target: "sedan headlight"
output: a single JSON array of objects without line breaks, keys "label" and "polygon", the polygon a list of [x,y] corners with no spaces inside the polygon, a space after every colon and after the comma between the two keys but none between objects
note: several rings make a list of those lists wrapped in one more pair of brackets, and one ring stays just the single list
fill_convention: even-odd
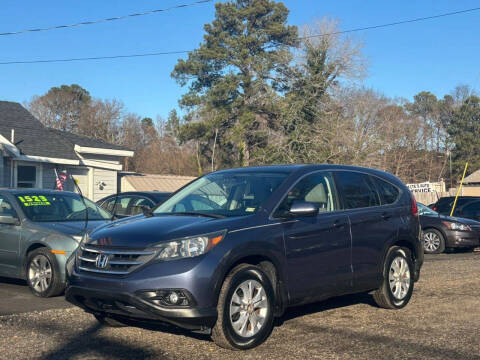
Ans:
[{"label": "sedan headlight", "polygon": [[221,241],[222,241],[227,231],[223,230],[224,231],[201,235],[188,237],[171,241],[166,243],[162,243],[156,246],[159,250],[156,258],[163,261],[194,257],[201,255],[207,252]]},{"label": "sedan headlight", "polygon": [[456,222],[444,221],[442,221],[443,223],[448,229],[458,231],[471,231],[471,229],[469,225],[464,224]]}]

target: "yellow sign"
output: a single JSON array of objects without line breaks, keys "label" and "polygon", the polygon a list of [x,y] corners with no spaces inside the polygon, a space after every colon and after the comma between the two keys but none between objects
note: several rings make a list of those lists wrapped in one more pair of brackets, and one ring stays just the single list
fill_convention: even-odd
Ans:
[{"label": "yellow sign", "polygon": [[26,195],[24,196],[18,196],[18,198],[24,206],[28,207],[29,206],[47,206],[51,205],[51,204],[45,196],[39,195]]}]

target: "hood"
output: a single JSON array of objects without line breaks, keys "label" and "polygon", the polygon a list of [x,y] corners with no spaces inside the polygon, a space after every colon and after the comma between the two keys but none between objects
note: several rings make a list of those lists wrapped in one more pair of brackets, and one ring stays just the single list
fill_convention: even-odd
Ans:
[{"label": "hood", "polygon": [[439,215],[439,217],[443,220],[456,222],[465,224],[470,225],[480,225],[480,222],[470,219],[457,217],[453,217],[444,215]]},{"label": "hood", "polygon": [[35,222],[35,225],[49,230],[53,230],[68,236],[82,236],[86,232],[90,232],[97,227],[103,225],[109,221],[99,220],[101,221],[89,221],[87,227],[85,232],[85,223],[84,221],[77,221],[55,222]]},{"label": "hood", "polygon": [[89,243],[95,245],[101,245],[142,248],[155,244],[189,236],[199,235],[225,229],[231,220],[227,218],[223,219],[218,219],[196,216],[180,216],[174,215],[146,217],[142,215],[131,218],[124,219],[108,224],[97,229],[91,233]]}]

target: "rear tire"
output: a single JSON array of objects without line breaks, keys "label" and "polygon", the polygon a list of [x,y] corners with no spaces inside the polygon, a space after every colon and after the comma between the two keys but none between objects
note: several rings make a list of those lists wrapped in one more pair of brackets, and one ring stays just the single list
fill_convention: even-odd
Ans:
[{"label": "rear tire", "polygon": [[273,328],[275,298],[273,288],[268,277],[259,267],[246,264],[241,264],[232,270],[226,278],[221,288],[217,308],[218,316],[217,321],[212,331],[212,338],[218,346],[233,350],[243,350],[255,347],[263,343],[270,334]]},{"label": "rear tire", "polygon": [[395,246],[388,250],[385,260],[383,274],[382,286],[373,293],[374,300],[378,306],[387,309],[401,309],[407,305],[412,295],[414,287],[414,268],[410,251],[406,248]]},{"label": "rear tire", "polygon": [[445,252],[445,239],[441,232],[435,229],[426,229],[423,233],[423,238],[424,252],[427,254],[439,254]]},{"label": "rear tire", "polygon": [[43,247],[33,251],[28,254],[26,268],[26,280],[33,294],[40,297],[51,297],[60,295],[65,290],[65,284],[61,281],[58,264],[54,255],[47,248]]}]

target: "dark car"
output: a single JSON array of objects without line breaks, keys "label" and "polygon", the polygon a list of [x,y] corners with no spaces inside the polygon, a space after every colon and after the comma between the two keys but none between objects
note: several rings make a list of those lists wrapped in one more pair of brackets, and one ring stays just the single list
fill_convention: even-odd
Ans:
[{"label": "dark car", "polygon": [[145,208],[152,209],[166,200],[172,194],[169,192],[149,191],[151,192],[125,192],[108,196],[98,201],[96,203],[106,210],[115,215],[116,218],[123,218],[140,214],[144,211]]},{"label": "dark car", "polygon": [[480,222],[469,219],[441,215],[422,204],[418,203],[420,222],[422,229],[425,253],[436,254],[442,253],[445,249],[456,248],[474,248],[480,245]]},{"label": "dark car", "polygon": [[[451,210],[454,204],[455,196],[450,196],[448,197],[444,197],[440,198],[437,202],[429,205],[428,207],[442,215],[451,215]],[[470,196],[459,196],[456,203],[455,210],[453,215],[459,216],[457,213],[458,209],[462,207],[471,202],[480,201],[480,197]]]},{"label": "dark car", "polygon": [[423,261],[423,250],[416,202],[407,187],[395,177],[387,173],[365,168],[336,165],[290,165],[231,169],[211,173],[196,180],[177,192],[154,210],[152,216],[143,215],[118,221],[98,229],[84,238],[76,255],[67,265],[69,284],[66,294],[67,300],[93,314],[102,323],[112,324],[130,318],[170,323],[184,328],[209,332],[219,346],[234,349],[252,348],[266,339],[272,330],[274,318],[282,315],[286,307],[313,302],[342,294],[373,291],[376,303],[381,307],[392,309],[403,308],[409,301]]},{"label": "dark car", "polygon": [[[65,284],[65,264],[68,258],[77,247],[85,233],[100,225],[110,221],[111,215],[89,200],[73,192],[35,189],[0,189],[0,276],[25,279],[33,293],[38,296],[47,297],[58,295],[63,292]],[[85,205],[89,209],[86,217]]]},{"label": "dark car", "polygon": [[457,207],[454,213],[455,216],[466,218],[478,221],[480,221],[480,198],[478,199],[467,203]]}]

